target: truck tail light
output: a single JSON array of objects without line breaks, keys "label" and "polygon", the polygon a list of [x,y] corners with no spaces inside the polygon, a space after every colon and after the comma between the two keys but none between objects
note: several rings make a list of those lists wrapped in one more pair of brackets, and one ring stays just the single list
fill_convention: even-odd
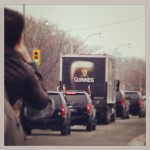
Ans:
[{"label": "truck tail light", "polygon": [[89,104],[86,105],[87,114],[90,114],[91,112],[91,105]]}]

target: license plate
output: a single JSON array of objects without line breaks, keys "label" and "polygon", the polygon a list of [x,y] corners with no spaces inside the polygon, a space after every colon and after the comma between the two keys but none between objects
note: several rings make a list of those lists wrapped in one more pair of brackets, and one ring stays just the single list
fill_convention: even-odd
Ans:
[{"label": "license plate", "polygon": [[70,108],[71,113],[72,112],[76,112],[76,109],[72,108]]}]

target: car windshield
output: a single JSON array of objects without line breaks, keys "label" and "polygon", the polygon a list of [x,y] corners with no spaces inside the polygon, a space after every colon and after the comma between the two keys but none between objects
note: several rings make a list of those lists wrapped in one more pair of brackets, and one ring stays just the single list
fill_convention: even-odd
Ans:
[{"label": "car windshield", "polygon": [[75,94],[76,95],[66,95],[66,97],[67,101],[72,102],[74,104],[86,104],[87,102],[87,100],[86,95],[80,94],[79,95]]}]

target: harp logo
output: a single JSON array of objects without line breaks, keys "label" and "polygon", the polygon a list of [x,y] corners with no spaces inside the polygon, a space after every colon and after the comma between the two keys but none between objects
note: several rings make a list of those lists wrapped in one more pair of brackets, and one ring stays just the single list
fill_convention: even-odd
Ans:
[{"label": "harp logo", "polygon": [[82,74],[85,78],[87,76],[87,72],[89,71],[86,70],[82,70]]}]

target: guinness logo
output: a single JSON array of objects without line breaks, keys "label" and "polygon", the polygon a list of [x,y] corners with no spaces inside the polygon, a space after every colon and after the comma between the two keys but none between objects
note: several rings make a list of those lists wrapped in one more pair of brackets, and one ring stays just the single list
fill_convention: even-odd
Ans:
[{"label": "guinness logo", "polygon": [[82,70],[82,74],[84,77],[87,76],[87,70]]}]

